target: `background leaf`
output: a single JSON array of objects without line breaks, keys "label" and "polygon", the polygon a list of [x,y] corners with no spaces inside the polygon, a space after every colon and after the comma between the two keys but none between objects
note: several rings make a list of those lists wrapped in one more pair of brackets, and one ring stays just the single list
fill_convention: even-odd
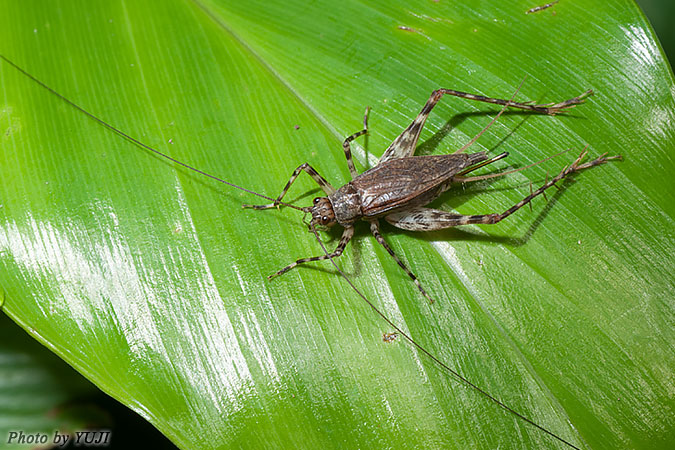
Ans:
[{"label": "background leaf", "polygon": [[653,28],[664,51],[665,59],[672,62],[675,57],[675,32],[670,25],[675,17],[675,4],[666,0],[637,0],[636,2],[642,9],[649,20],[650,24]]},{"label": "background leaf", "polygon": [[[77,438],[75,433],[85,430],[110,430],[109,448],[139,448],[143,446],[155,448],[174,448],[169,441],[146,421],[127,408],[103,393],[55,355],[24,332],[5,315],[0,314],[0,435],[4,448],[21,449],[54,448],[55,433],[69,438],[73,443]],[[102,436],[98,434],[79,437],[82,441]],[[64,444],[63,437],[59,437],[56,444]]]},{"label": "background leaf", "polygon": [[[363,227],[340,262],[357,284],[386,314],[459,372],[556,433],[584,448],[664,448],[673,438],[673,209],[673,77],[640,13],[630,1],[567,3],[527,16],[528,2],[373,3],[99,2],[4,3],[0,35],[4,54],[68,97],[127,132],[185,162],[252,189],[275,196],[297,164],[307,161],[336,185],[349,179],[339,142],[359,127],[364,106],[372,106],[369,137],[355,156],[367,167],[416,115],[432,90],[442,86],[507,98],[528,74],[519,98],[555,102],[593,88],[598,95],[572,113],[558,118],[509,113],[474,148],[510,152],[510,164],[523,166],[568,147],[623,154],[627,160],[582,174],[563,191],[498,225],[428,234],[406,233],[384,226],[386,237],[438,300],[430,306]],[[381,334],[390,331],[326,264],[299,269],[269,283],[264,278],[296,257],[321,253],[294,211],[241,211],[239,205],[256,199],[169,165],[106,130],[3,63],[0,74],[0,199],[0,284],[9,295],[4,309],[14,320],[104,390],[143,415],[182,448],[281,446],[332,447],[547,448],[561,445],[457,382],[404,342],[383,343]],[[572,158],[573,154],[495,182],[455,188],[436,203],[469,214],[504,210],[528,193],[530,179],[537,185]],[[438,154],[458,148],[485,125],[496,109],[445,98],[429,119],[420,152]],[[316,186],[303,178],[289,197],[307,205]]]},{"label": "background leaf", "polygon": [[[3,443],[12,448],[19,449],[52,448],[49,444],[54,443],[54,430],[58,430],[60,435],[68,435],[74,430],[79,430],[92,426],[101,427],[110,424],[99,415],[98,420],[94,420],[96,410],[76,402],[98,390],[94,386],[76,373],[53,354],[33,340],[19,329],[3,314],[0,319],[0,434]],[[45,445],[36,445],[43,441]]]}]

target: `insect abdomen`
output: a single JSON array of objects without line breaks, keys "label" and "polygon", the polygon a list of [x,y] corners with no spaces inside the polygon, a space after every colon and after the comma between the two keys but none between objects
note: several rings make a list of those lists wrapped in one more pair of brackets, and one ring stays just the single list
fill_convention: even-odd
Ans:
[{"label": "insect abdomen", "polygon": [[465,169],[487,159],[485,152],[479,152],[470,155],[462,154],[457,154],[403,158],[387,161],[361,174],[350,183],[356,190],[361,201],[361,214],[365,217],[378,217],[395,210],[411,208],[422,206],[432,201],[448,187],[453,176]]}]

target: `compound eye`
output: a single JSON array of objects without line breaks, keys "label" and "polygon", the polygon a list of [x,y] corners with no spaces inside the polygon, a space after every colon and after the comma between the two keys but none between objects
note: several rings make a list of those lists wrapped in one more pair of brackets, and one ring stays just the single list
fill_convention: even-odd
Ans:
[{"label": "compound eye", "polygon": [[320,200],[320,198],[316,197],[318,198],[314,198],[313,203],[316,205]]}]

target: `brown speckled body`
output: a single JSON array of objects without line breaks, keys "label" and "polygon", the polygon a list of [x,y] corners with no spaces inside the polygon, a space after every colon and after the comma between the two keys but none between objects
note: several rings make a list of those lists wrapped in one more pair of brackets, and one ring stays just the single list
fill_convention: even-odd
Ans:
[{"label": "brown speckled body", "polygon": [[458,154],[408,157],[386,161],[361,174],[329,196],[337,222],[343,226],[349,226],[359,219],[367,220],[428,204],[449,188],[453,176],[465,169],[486,160],[485,151],[472,154]]}]

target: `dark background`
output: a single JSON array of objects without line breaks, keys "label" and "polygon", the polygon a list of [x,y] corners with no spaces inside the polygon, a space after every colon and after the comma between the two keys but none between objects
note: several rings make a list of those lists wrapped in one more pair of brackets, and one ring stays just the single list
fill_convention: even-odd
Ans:
[{"label": "dark background", "polygon": [[637,4],[640,6],[652,25],[664,50],[666,57],[672,65],[673,60],[675,60],[675,1],[671,0],[636,0]]}]

